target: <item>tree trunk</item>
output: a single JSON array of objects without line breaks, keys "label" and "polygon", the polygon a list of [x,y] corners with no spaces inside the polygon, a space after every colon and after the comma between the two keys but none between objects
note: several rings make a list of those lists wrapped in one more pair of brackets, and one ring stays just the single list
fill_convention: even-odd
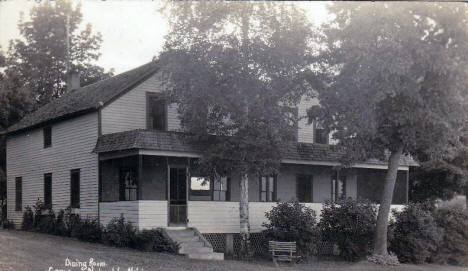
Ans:
[{"label": "tree trunk", "polygon": [[240,224],[240,230],[241,244],[240,257],[246,257],[250,256],[250,232],[249,213],[248,182],[248,174],[244,173],[241,175],[240,186],[240,200],[239,204]]},{"label": "tree trunk", "polygon": [[378,214],[375,234],[374,245],[374,254],[388,256],[387,245],[387,238],[388,222],[391,205],[397,176],[400,158],[402,154],[403,147],[401,145],[396,151],[392,151],[388,161],[388,168],[386,176],[379,209]]}]

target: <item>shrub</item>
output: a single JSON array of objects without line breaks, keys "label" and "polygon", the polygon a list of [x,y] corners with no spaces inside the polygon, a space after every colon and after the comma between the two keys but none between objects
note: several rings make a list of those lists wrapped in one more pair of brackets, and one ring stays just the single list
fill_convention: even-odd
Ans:
[{"label": "shrub", "polygon": [[51,234],[55,232],[55,214],[51,209],[48,214],[41,214],[40,216],[36,216],[35,219],[36,225],[35,230],[39,232]]},{"label": "shrub", "polygon": [[102,227],[96,219],[93,219],[87,218],[83,220],[82,220],[78,223],[75,222],[72,232],[72,236],[77,238],[82,241],[93,242],[100,242],[102,237],[102,233],[103,231]]},{"label": "shrub", "polygon": [[406,206],[402,212],[392,212],[396,221],[391,224],[393,235],[394,235],[390,243],[390,248],[398,257],[401,262],[418,263],[423,263],[428,260],[430,256],[436,252],[438,243],[442,240],[442,230],[437,225],[431,213],[432,209],[428,209],[426,204],[414,203]]},{"label": "shrub", "polygon": [[340,256],[349,261],[356,261],[364,257],[369,254],[373,240],[374,233],[376,222],[376,206],[367,201],[358,200],[354,200],[350,199],[342,199],[335,202],[325,202],[321,214],[321,219],[318,224],[322,237],[326,241],[336,243],[340,250]]},{"label": "shrub", "polygon": [[130,247],[134,246],[134,242],[136,233],[135,227],[129,222],[125,221],[125,219],[122,215],[120,218],[113,218],[108,224],[105,228],[103,234],[103,241],[105,244],[120,247]]},{"label": "shrub", "polygon": [[438,247],[431,257],[431,261],[444,264],[463,265],[468,265],[468,215],[467,211],[455,208],[451,209],[443,209],[439,209],[434,212],[434,218],[437,226],[444,230],[442,240],[438,245]]},{"label": "shrub", "polygon": [[388,265],[395,266],[400,264],[396,255],[390,252],[389,255],[380,255],[376,254],[368,256],[367,259],[370,262],[381,265]]},{"label": "shrub", "polygon": [[5,219],[2,221],[2,225],[3,229],[13,229],[15,228],[15,224],[11,221],[7,219]]},{"label": "shrub", "polygon": [[71,213],[71,209],[67,208],[64,213],[64,221],[66,232],[66,236],[72,237],[76,237],[79,233],[80,228],[81,224],[81,219],[79,215]]},{"label": "shrub", "polygon": [[26,206],[23,215],[23,219],[21,227],[22,231],[23,230],[29,231],[34,229],[34,214],[31,208],[32,207]]},{"label": "shrub", "polygon": [[311,253],[312,245],[314,245],[317,238],[316,221],[316,216],[313,210],[297,202],[280,202],[269,211],[265,215],[269,222],[262,225],[266,228],[265,233],[266,240],[285,241],[296,241],[297,249],[300,254],[306,255]]},{"label": "shrub", "polygon": [[165,238],[160,229],[153,229],[149,230],[145,230],[137,232],[135,236],[133,244],[134,244],[134,248],[145,251],[168,252],[174,252],[173,246],[170,241]]},{"label": "shrub", "polygon": [[65,221],[65,212],[64,210],[60,210],[57,215],[56,217],[55,226],[55,230],[54,234],[61,236],[69,236]]}]

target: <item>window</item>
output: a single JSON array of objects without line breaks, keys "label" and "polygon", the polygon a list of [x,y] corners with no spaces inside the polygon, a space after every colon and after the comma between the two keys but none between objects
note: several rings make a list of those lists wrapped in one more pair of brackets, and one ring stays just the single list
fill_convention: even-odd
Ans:
[{"label": "window", "polygon": [[80,169],[73,169],[75,170],[71,170],[71,174],[70,176],[71,184],[70,182],[71,188],[71,192],[70,207],[73,208],[80,208]]},{"label": "window", "polygon": [[147,94],[147,110],[148,114],[147,118],[148,122],[148,128],[158,130],[167,130],[167,109],[166,100],[159,95],[155,94]]},{"label": "window", "polygon": [[214,181],[213,192],[213,200],[216,201],[229,201],[230,199],[230,193],[229,189],[230,183],[230,179],[226,177],[221,177]]},{"label": "window", "polygon": [[332,185],[331,189],[332,193],[331,197],[332,201],[335,201],[342,198],[346,198],[346,175],[342,175],[337,171],[336,171],[332,179]]},{"label": "window", "polygon": [[52,146],[52,131],[51,126],[48,126],[43,128],[43,132],[44,148],[48,148]]},{"label": "window", "polygon": [[210,194],[211,182],[209,178],[205,177],[200,177],[192,176],[190,179],[190,195],[197,196],[209,196]]},{"label": "window", "polygon": [[15,207],[15,211],[22,211],[22,177],[16,177],[15,180],[15,186],[16,198]]},{"label": "window", "polygon": [[120,170],[119,199],[121,201],[125,201],[138,200],[138,180],[135,168],[123,168]]},{"label": "window", "polygon": [[315,143],[322,144],[328,144],[328,133],[325,129],[321,128],[315,127],[314,140]]},{"label": "window", "polygon": [[309,175],[298,175],[296,181],[296,190],[297,200],[300,202],[313,202],[313,177]]},{"label": "window", "polygon": [[52,207],[52,173],[46,173],[48,174],[44,174],[44,207],[47,209],[51,209]]},{"label": "window", "polygon": [[267,202],[277,201],[276,200],[276,178],[273,176],[261,176],[260,179],[260,201]]}]

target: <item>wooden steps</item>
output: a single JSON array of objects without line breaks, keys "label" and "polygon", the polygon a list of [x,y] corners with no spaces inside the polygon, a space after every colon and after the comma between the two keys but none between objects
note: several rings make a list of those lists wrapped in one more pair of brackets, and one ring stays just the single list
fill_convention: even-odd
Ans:
[{"label": "wooden steps", "polygon": [[166,228],[165,231],[168,237],[178,245],[178,253],[184,255],[190,259],[211,260],[224,260],[224,253],[218,253],[214,252],[212,246],[196,229],[192,228],[182,228],[172,229]]}]

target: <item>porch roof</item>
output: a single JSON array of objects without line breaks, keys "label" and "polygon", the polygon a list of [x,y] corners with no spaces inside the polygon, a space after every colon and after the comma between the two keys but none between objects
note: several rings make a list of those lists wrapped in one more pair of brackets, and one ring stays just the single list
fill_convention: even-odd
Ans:
[{"label": "porch roof", "polygon": [[[168,152],[174,152],[192,154],[202,152],[203,146],[192,143],[189,143],[184,133],[179,132],[148,130],[140,129],[116,133],[101,135],[98,139],[94,152],[99,153],[141,149],[148,150],[154,150]],[[283,160],[296,161],[335,162],[337,163],[345,153],[332,145],[315,144],[295,142],[289,142],[283,146]],[[414,160],[409,157],[401,157],[400,166],[415,166],[419,165]],[[386,165],[387,162],[373,159],[363,164]]]}]

